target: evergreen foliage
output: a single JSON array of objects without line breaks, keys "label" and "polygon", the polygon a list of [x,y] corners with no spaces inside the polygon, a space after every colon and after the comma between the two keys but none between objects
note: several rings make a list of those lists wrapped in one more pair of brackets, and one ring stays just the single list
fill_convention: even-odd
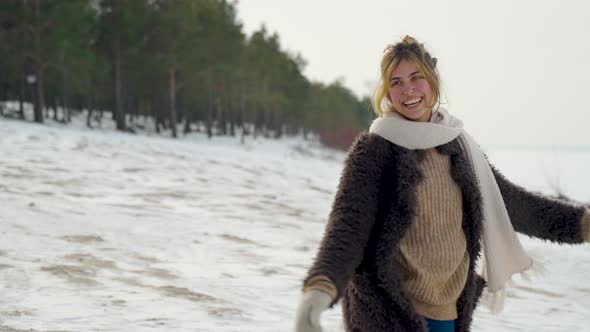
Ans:
[{"label": "evergreen foliage", "polygon": [[332,146],[347,147],[357,133],[369,124],[372,113],[367,99],[360,101],[338,81],[330,84],[311,82],[302,74],[306,63],[301,54],[291,54],[281,48],[279,36],[262,27],[247,38],[237,18],[235,3],[224,0],[5,0],[0,3],[0,86],[0,101],[20,101],[18,110],[7,110],[0,106],[0,115],[26,119],[22,104],[29,102],[34,105],[34,121],[42,122],[49,117],[67,124],[73,112],[87,111],[89,127],[99,126],[103,114],[112,114],[118,130],[130,131],[143,126],[154,126],[157,131],[167,129],[176,138],[180,132],[205,131],[211,137],[216,135],[280,137],[286,135],[317,133],[324,142]]}]

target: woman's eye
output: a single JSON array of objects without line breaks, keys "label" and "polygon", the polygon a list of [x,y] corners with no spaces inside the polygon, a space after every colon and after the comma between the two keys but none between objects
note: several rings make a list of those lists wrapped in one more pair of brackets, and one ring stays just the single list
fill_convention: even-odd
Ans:
[{"label": "woman's eye", "polygon": [[400,81],[393,81],[389,84],[392,86],[397,86],[401,84]]}]

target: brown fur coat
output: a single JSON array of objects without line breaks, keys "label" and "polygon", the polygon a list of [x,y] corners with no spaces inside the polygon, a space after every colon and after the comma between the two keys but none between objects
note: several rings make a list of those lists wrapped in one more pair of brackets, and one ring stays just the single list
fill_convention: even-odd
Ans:
[{"label": "brown fur coat", "polygon": [[[401,284],[399,268],[394,257],[397,253],[399,241],[413,220],[416,203],[416,186],[422,179],[419,163],[421,151],[407,149],[393,144],[375,134],[363,133],[358,137],[347,158],[320,248],[306,279],[319,275],[329,276],[336,286],[337,296],[332,305],[342,298],[342,307],[346,330],[352,332],[383,332],[388,331],[405,332],[426,331],[425,321],[416,313]],[[528,192],[508,181],[497,170],[493,170],[515,230],[528,235],[562,243],[579,243],[583,241],[579,220],[586,209]],[[466,238],[470,263],[467,281],[458,301],[457,332],[466,332],[470,330],[473,313],[486,282],[475,272],[475,264],[481,253],[480,238],[482,234],[481,199],[473,171],[457,140],[436,148],[443,153],[450,155],[453,178],[462,190],[463,202],[463,228]]]}]

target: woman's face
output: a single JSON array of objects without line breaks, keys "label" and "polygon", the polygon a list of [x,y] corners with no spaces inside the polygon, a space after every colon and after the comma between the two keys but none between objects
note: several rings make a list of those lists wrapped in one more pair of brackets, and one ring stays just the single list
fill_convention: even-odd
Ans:
[{"label": "woman's face", "polygon": [[426,106],[433,102],[433,95],[429,83],[419,71],[413,62],[403,59],[391,73],[389,86],[389,98],[396,111],[409,120],[423,122],[428,122],[431,114],[431,108]]}]

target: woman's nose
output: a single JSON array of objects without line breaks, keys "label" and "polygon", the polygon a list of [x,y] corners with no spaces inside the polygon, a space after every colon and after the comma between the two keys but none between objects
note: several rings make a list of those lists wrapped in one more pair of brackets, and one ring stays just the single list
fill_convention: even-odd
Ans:
[{"label": "woman's nose", "polygon": [[414,93],[415,91],[415,87],[411,84],[407,86],[404,92],[406,94],[410,95]]}]

